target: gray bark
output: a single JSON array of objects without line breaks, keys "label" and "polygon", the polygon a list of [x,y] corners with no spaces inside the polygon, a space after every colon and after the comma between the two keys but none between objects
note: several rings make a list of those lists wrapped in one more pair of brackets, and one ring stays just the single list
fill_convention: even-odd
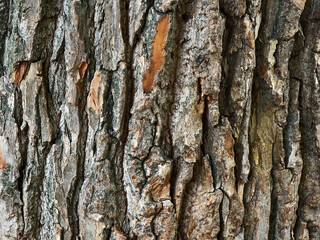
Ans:
[{"label": "gray bark", "polygon": [[320,80],[320,0],[100,0],[0,0],[0,239],[43,239],[47,240],[98,239],[289,239],[295,240],[320,239]]}]

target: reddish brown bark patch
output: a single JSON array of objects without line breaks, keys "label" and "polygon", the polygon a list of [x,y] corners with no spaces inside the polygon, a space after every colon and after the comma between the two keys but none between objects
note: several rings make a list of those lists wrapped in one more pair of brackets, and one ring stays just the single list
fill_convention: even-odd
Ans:
[{"label": "reddish brown bark patch", "polygon": [[157,25],[156,32],[155,36],[152,42],[152,54],[151,56],[149,69],[145,72],[142,83],[142,88],[143,86],[144,93],[150,93],[152,90],[153,83],[156,72],[162,69],[163,63],[164,63],[165,55],[166,40],[169,28],[169,17],[165,14],[160,20]]},{"label": "reddish brown bark patch", "polygon": [[234,156],[233,148],[234,146],[234,141],[232,137],[228,134],[226,135],[225,146],[225,151],[226,149],[228,153],[231,158],[235,157]]},{"label": "reddish brown bark patch", "polygon": [[86,62],[81,62],[79,66],[78,67],[77,75],[78,79],[79,80],[83,78],[85,74],[87,68],[89,64],[89,61],[84,61]]},{"label": "reddish brown bark patch", "polygon": [[12,76],[14,83],[18,85],[22,80],[25,76],[30,63],[27,61],[19,61],[14,67],[14,71]]},{"label": "reddish brown bark patch", "polygon": [[231,132],[230,134],[230,129],[231,125],[230,122],[227,122],[226,127],[226,132],[227,132],[225,140],[225,149],[228,153],[228,154],[232,159],[234,156],[234,152],[233,147],[234,149],[235,142],[233,138]]},{"label": "reddish brown bark patch", "polygon": [[0,150],[0,169],[3,170],[7,169],[7,164],[3,157],[1,149]]}]

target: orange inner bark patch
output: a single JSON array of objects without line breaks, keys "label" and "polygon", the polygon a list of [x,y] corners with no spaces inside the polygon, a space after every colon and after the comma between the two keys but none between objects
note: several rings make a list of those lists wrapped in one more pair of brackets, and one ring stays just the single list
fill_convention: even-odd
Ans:
[{"label": "orange inner bark patch", "polygon": [[90,108],[94,109],[95,111],[99,110],[102,106],[102,102],[103,102],[102,96],[99,96],[99,91],[101,79],[99,72],[96,72],[93,79],[91,84],[89,93],[87,101],[87,107]]},{"label": "orange inner bark patch", "polygon": [[234,156],[233,147],[234,145],[234,141],[232,137],[228,134],[226,136],[225,144],[225,148],[227,151],[229,155],[229,156],[233,158]]},{"label": "orange inner bark patch", "polygon": [[13,79],[13,80],[15,84],[19,84],[25,75],[26,71],[29,66],[29,62],[27,61],[20,61],[22,62],[18,62],[17,65],[14,66]]},{"label": "orange inner bark patch", "polygon": [[3,170],[7,169],[7,164],[3,157],[1,149],[0,150],[0,169]]},{"label": "orange inner bark patch", "polygon": [[166,15],[161,18],[157,25],[156,32],[155,36],[152,42],[152,54],[151,56],[149,69],[145,72],[142,83],[142,86],[145,93],[150,93],[152,89],[154,78],[155,75],[157,71],[161,70],[164,62],[165,56],[165,54],[166,40],[169,28],[169,17]]},{"label": "orange inner bark patch", "polygon": [[62,229],[59,229],[58,234],[56,240],[61,240],[62,238]]},{"label": "orange inner bark patch", "polygon": [[78,80],[83,78],[84,76],[89,63],[89,61],[85,61],[87,62],[80,62],[82,63],[78,66],[78,70],[77,75]]}]

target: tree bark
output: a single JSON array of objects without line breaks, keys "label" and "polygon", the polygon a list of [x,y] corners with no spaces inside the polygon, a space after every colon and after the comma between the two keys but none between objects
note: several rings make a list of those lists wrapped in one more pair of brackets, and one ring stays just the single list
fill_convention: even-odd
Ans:
[{"label": "tree bark", "polygon": [[290,239],[300,240],[320,239],[320,132],[320,0],[42,0],[0,0],[0,239],[41,239],[45,240],[102,239]]}]

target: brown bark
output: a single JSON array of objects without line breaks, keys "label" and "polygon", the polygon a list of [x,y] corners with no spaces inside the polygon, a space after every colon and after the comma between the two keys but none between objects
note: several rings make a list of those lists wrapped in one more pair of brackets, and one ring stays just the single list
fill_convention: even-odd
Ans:
[{"label": "brown bark", "polygon": [[0,239],[242,239],[320,239],[320,103],[320,0],[108,0],[1,0],[0,9]]}]

